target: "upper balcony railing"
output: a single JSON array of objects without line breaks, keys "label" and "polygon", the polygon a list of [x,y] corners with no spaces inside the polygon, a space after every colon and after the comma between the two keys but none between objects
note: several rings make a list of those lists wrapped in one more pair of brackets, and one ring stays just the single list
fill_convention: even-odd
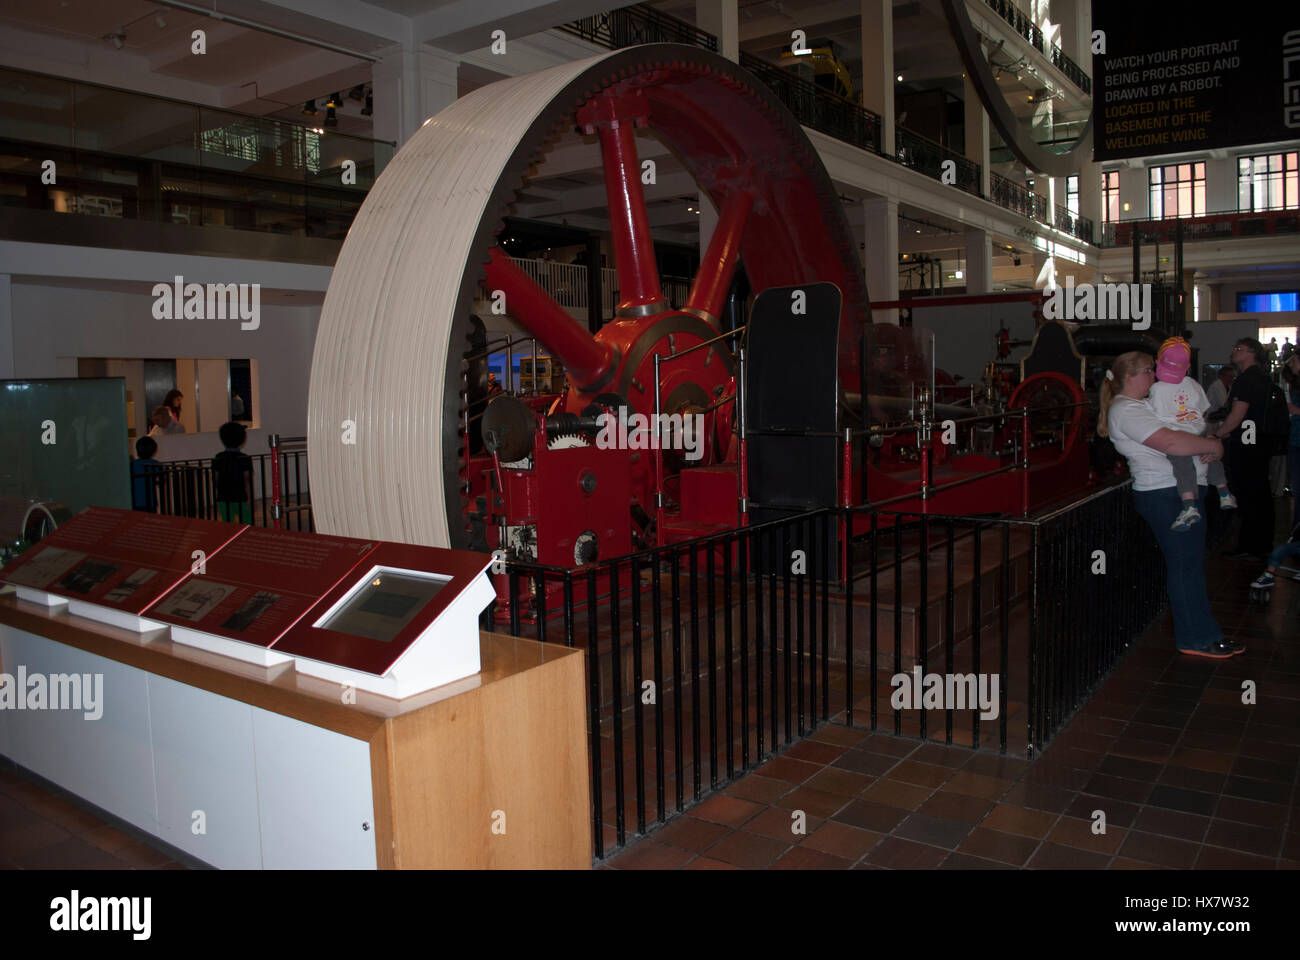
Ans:
[{"label": "upper balcony railing", "polygon": [[953,185],[976,196],[982,196],[980,187],[981,167],[961,154],[905,128],[895,127],[895,155],[892,159],[903,165],[942,181],[946,162],[952,162],[955,181]]},{"label": "upper balcony railing", "polygon": [[1143,243],[1173,243],[1180,223],[1184,242],[1239,238],[1295,235],[1300,232],[1300,211],[1293,209],[1251,212],[1234,211],[1187,218],[1145,219],[1103,223],[1100,247],[1126,247],[1132,243],[1134,232],[1139,232]]},{"label": "upper balcony railing", "polygon": [[1058,44],[1051,44],[1049,51],[1041,30],[1012,0],[983,0],[986,4],[1037,50],[1042,53],[1085,94],[1091,95],[1091,80],[1081,67],[1065,54]]},{"label": "upper balcony railing", "polygon": [[639,44],[658,43],[679,43],[697,46],[716,52],[718,48],[717,37],[699,29],[689,23],[643,4],[638,4],[586,17],[557,27],[562,31],[610,49],[618,49]]},{"label": "upper balcony railing", "polygon": [[393,153],[394,145],[291,122],[264,118],[109,87],[0,68],[0,207],[19,208],[342,240],[375,178]]},{"label": "upper balcony railing", "polygon": [[839,140],[877,154],[881,153],[881,121],[878,115],[805,79],[742,51],[739,64],[753,74],[777,96],[803,125],[817,130]]}]

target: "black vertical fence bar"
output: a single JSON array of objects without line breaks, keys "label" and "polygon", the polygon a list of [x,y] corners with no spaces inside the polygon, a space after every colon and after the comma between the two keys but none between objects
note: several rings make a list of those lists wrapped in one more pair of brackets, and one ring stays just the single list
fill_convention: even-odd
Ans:
[{"label": "black vertical fence bar", "polygon": [[[894,583],[893,599],[894,643],[894,653],[893,674],[896,676],[902,672],[902,588],[903,569],[901,528],[902,517],[897,515],[893,517],[892,533],[894,552],[893,579]],[[902,712],[896,708],[893,712],[893,729],[895,735],[901,735]]]},{"label": "black vertical fence bar", "polygon": [[[946,671],[949,676],[954,675],[955,591],[954,572],[954,523],[950,518],[946,523],[946,582],[945,605],[945,639]],[[945,743],[951,745],[953,741],[953,730],[954,712],[952,702],[948,701],[945,713]]]},{"label": "black vertical fence bar", "polygon": [[[973,570],[971,615],[972,633],[972,671],[978,680],[981,674],[982,616],[982,528],[979,521],[975,521],[973,532]],[[972,747],[978,749],[980,742],[980,726],[981,710],[972,711]],[[1007,682],[1007,678],[1002,676],[999,689]]]},{"label": "black vertical fence bar", "polygon": [[[788,744],[793,740],[792,717],[792,655],[791,646],[792,624],[791,596],[793,588],[792,579],[793,551],[783,550],[779,559],[783,574],[782,618],[783,628],[782,642],[783,652],[783,661],[784,733],[784,742]],[[789,545],[792,538],[793,524],[787,522],[782,528],[782,540],[785,545]]]},{"label": "black vertical fence bar", "polygon": [[572,573],[566,570],[563,581],[563,611],[565,646],[572,648],[575,644],[573,582],[572,584]]},{"label": "black vertical fence bar", "polygon": [[[546,643],[547,637],[546,579],[544,571],[538,570],[535,575],[534,586],[535,590],[536,632],[536,637],[539,642]],[[616,610],[617,594],[610,594],[611,609]]]},{"label": "black vertical fence bar", "polygon": [[[706,606],[708,613],[707,640],[708,644],[708,701],[710,760],[709,769],[711,790],[718,790],[719,751],[718,736],[717,706],[716,618],[717,614],[715,590],[717,542],[711,541],[708,547],[706,563]],[[729,617],[730,612],[728,607],[724,614]]]},{"label": "black vertical fence bar", "polygon": [[267,469],[266,460],[266,455],[259,455],[259,484],[262,520],[262,526],[266,527],[271,525],[268,519]]},{"label": "black vertical fence bar", "polygon": [[637,826],[638,833],[644,833],[646,829],[645,781],[643,671],[641,564],[640,558],[633,556],[630,566],[630,585],[632,616],[632,658],[633,680],[632,698],[634,731]]},{"label": "black vertical fence bar", "polygon": [[516,637],[520,636],[520,597],[517,577],[516,573],[507,568],[506,574],[508,585],[509,623],[511,635]]},{"label": "black vertical fence bar", "polygon": [[810,729],[816,726],[818,720],[817,705],[818,701],[817,692],[818,667],[817,640],[818,583],[822,565],[821,552],[818,544],[817,521],[811,518],[807,522],[807,541],[810,554],[808,606],[808,716]]},{"label": "black vertical fence bar", "polygon": [[879,686],[877,677],[878,661],[878,617],[879,611],[878,590],[879,545],[878,540],[879,526],[877,513],[872,511],[870,517],[870,564],[869,579],[870,599],[869,614],[870,618],[869,633],[869,663],[867,676],[870,687],[870,727],[874,732],[878,727],[878,708]]},{"label": "black vertical fence bar", "polygon": [[[604,857],[603,800],[603,756],[600,732],[600,669],[597,639],[597,588],[596,571],[593,567],[587,574],[587,591],[589,688],[588,692],[589,714],[588,722],[591,754],[594,848],[597,859]],[[511,586],[512,625],[517,636],[517,612],[515,578],[513,573],[506,573]]]},{"label": "black vertical fence bar", "polygon": [[693,800],[698,801],[701,795],[702,782],[701,743],[701,701],[699,685],[700,663],[700,645],[698,582],[698,547],[691,547],[688,565],[690,580],[689,589],[691,660],[692,747]]},{"label": "black vertical fence bar", "polygon": [[844,521],[842,528],[844,541],[843,546],[844,604],[845,644],[846,712],[846,724],[852,727],[854,719],[854,648],[852,622],[853,600],[852,514],[845,510],[842,514]]},{"label": "black vertical fence bar", "polygon": [[652,568],[652,601],[654,688],[656,791],[656,817],[661,823],[665,818],[665,778],[664,729],[664,706],[665,688],[663,666],[662,594],[661,581],[662,554],[657,551],[651,554]]},{"label": "black vertical fence bar", "polygon": [[769,645],[769,688],[771,705],[770,718],[770,729],[771,733],[770,750],[774,752],[777,748],[780,706],[780,696],[778,684],[778,646],[776,569],[778,564],[784,566],[784,560],[774,543],[785,530],[768,526],[766,540],[767,548],[764,552],[768,574],[768,593],[769,613],[768,624],[770,640]]},{"label": "black vertical fence bar", "polygon": [[[300,462],[299,451],[294,451],[294,468],[295,488],[294,507],[299,508],[302,504],[302,499],[301,492],[302,488],[300,470]],[[295,509],[297,528],[301,532],[303,511],[300,509]]]},{"label": "black vertical fence bar", "polygon": [[[919,571],[918,575],[920,598],[917,614],[917,629],[914,634],[917,638],[917,653],[923,679],[928,673],[928,645],[929,595],[928,590],[929,530],[930,519],[928,515],[920,515],[920,551],[918,555]],[[914,698],[914,702],[922,703],[919,716],[919,735],[922,740],[927,739],[928,717],[922,699]]]},{"label": "black vertical fence bar", "polygon": [[1039,729],[1039,713],[1044,696],[1041,687],[1041,667],[1038,646],[1040,638],[1041,620],[1039,607],[1038,566],[1040,559],[1040,528],[1033,525],[1030,530],[1031,539],[1029,577],[1029,639],[1028,648],[1030,684],[1028,693],[1027,726],[1027,751],[1030,758],[1034,756],[1035,735]]},{"label": "black vertical fence bar", "polygon": [[796,684],[797,716],[797,732],[801,739],[805,733],[805,700],[804,693],[805,671],[805,600],[808,575],[809,529],[806,517],[798,524],[800,548],[805,562],[797,583],[796,601],[797,647],[795,663],[797,674]]},{"label": "black vertical fence bar", "polygon": [[728,536],[724,541],[726,552],[723,564],[724,642],[724,719],[726,750],[726,766],[728,780],[735,776],[734,754],[734,721],[733,717],[734,701],[733,676],[732,574],[733,552],[738,558],[740,539],[734,536]]},{"label": "black vertical fence bar", "polygon": [[[617,842],[620,846],[625,843],[625,798],[622,717],[623,707],[621,641],[619,610],[619,588],[618,563],[609,564],[609,604],[611,695],[611,728],[614,764],[615,818]],[[543,621],[539,610],[539,623]]]},{"label": "black vertical fence bar", "polygon": [[821,570],[822,627],[821,631],[822,645],[822,720],[830,720],[829,667],[831,641],[830,622],[830,584],[834,575],[835,551],[832,545],[834,541],[834,514],[828,510],[822,514],[821,535],[819,542],[819,563]]},{"label": "black vertical fence bar", "polygon": [[755,663],[755,707],[756,761],[760,761],[765,754],[764,743],[763,649],[764,621],[762,565],[766,562],[770,552],[766,528],[758,533],[751,557],[751,568],[754,586],[754,618],[755,626],[754,641]]},{"label": "black vertical fence bar", "polygon": [[740,596],[740,680],[741,702],[740,716],[741,720],[741,768],[747,770],[749,766],[749,677],[748,673],[750,636],[748,611],[749,588],[748,577],[751,533],[743,531],[738,538],[738,573]]},{"label": "black vertical fence bar", "polygon": [[1000,752],[1006,754],[1008,742],[1008,720],[1007,716],[1009,667],[1009,602],[1011,569],[1010,548],[1011,525],[1003,523],[1002,530],[1000,584],[1000,670],[1003,681],[1000,686],[999,721]]},{"label": "black vertical fence bar", "polygon": [[683,725],[682,671],[680,589],[680,560],[678,547],[672,547],[670,552],[672,625],[673,712],[674,740],[675,810],[680,813],[684,808]]}]

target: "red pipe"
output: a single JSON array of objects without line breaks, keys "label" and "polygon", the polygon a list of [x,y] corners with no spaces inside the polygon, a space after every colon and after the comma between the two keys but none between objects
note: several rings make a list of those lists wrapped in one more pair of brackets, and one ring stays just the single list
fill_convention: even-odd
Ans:
[{"label": "red pipe", "polygon": [[616,267],[622,297],[615,313],[633,311],[663,302],[642,187],[632,120],[604,122],[599,129],[604,176]]},{"label": "red pipe", "polygon": [[614,349],[608,344],[595,339],[579,326],[578,322],[543,289],[497,248],[492,248],[486,270],[488,290],[504,290],[507,311],[551,350],[564,366],[576,385],[592,384],[606,374],[615,361]]},{"label": "red pipe", "polygon": [[707,250],[702,260],[685,307],[689,311],[699,311],[716,320],[720,316],[740,252],[740,243],[752,205],[752,194],[748,191],[741,191],[729,198],[720,216]]}]

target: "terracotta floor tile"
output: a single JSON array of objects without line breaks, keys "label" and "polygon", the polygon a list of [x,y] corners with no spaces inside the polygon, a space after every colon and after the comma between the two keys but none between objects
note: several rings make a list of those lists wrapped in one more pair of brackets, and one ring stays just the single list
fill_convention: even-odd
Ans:
[{"label": "terracotta floor tile", "polygon": [[86,840],[100,849],[110,853],[114,853],[133,840],[132,836],[108,824],[103,824],[83,835]]},{"label": "terracotta floor tile", "polygon": [[1164,785],[1156,785],[1146,799],[1146,805],[1206,816],[1213,815],[1218,799],[1212,794]]},{"label": "terracotta floor tile", "polygon": [[859,800],[853,802],[835,814],[834,821],[854,827],[879,833],[888,833],[907,815],[907,811],[891,806]]},{"label": "terracotta floor tile", "polygon": [[831,816],[850,802],[851,798],[847,796],[816,790],[806,785],[798,788],[780,799],[775,805],[789,811],[799,809],[804,810],[808,817],[823,819]]},{"label": "terracotta floor tile", "polygon": [[981,858],[958,852],[950,853],[940,865],[940,869],[996,870],[1013,870],[1017,868],[1009,864]]},{"label": "terracotta floor tile", "polygon": [[1071,790],[1080,790],[1091,778],[1093,771],[1075,768],[1043,759],[1031,766],[1021,777],[1020,783],[1053,786]]},{"label": "terracotta floor tile", "polygon": [[1038,839],[1043,838],[1057,818],[1058,814],[1018,807],[1010,804],[997,804],[978,825],[987,829]]},{"label": "terracotta floor tile", "polygon": [[754,771],[759,775],[770,778],[786,781],[792,784],[802,783],[817,773],[822,769],[821,765],[782,756],[769,761]]},{"label": "terracotta floor tile", "polygon": [[753,817],[762,809],[762,805],[737,797],[729,796],[725,794],[716,794],[691,809],[691,815],[699,819],[732,827],[738,826]]},{"label": "terracotta floor tile", "polygon": [[951,791],[946,788],[942,788],[934,794],[919,808],[918,812],[931,816],[960,821],[972,824],[979,822],[992,807],[992,801],[986,798],[972,796]]},{"label": "terracotta floor tile", "polygon": [[652,839],[646,839],[637,843],[625,852],[610,860],[610,864],[620,869],[677,869],[693,858],[692,852],[657,843]]},{"label": "terracotta floor tile", "polygon": [[1082,790],[1088,794],[1141,804],[1152,791],[1152,784],[1097,773],[1093,775]]},{"label": "terracotta floor tile", "polygon": [[1289,804],[1293,792],[1291,785],[1231,776],[1223,787],[1223,794],[1267,803],[1282,804]]},{"label": "terracotta floor tile", "polygon": [[924,763],[953,768],[964,768],[974,755],[972,751],[964,747],[950,746],[935,744],[925,744],[912,754],[909,759]]},{"label": "terracotta floor tile", "polygon": [[0,833],[0,848],[12,859],[30,860],[32,853],[64,842],[72,836],[70,832],[51,822],[33,814],[31,819],[25,823]]},{"label": "terracotta floor tile", "polygon": [[785,751],[784,757],[820,764],[829,764],[846,751],[849,747],[810,740],[804,740],[795,744]]},{"label": "terracotta floor tile", "polygon": [[901,762],[898,758],[887,755],[874,753],[860,749],[851,749],[836,759],[833,764],[833,769],[842,769],[859,774],[877,777],[883,775]]},{"label": "terracotta floor tile", "polygon": [[1188,748],[1221,753],[1234,754],[1242,737],[1210,732],[1188,731],[1179,742],[1179,748]]},{"label": "terracotta floor tile", "polygon": [[102,818],[60,796],[52,795],[47,803],[43,806],[42,815],[75,835],[82,836],[106,824]]},{"label": "terracotta floor tile", "polygon": [[[70,836],[65,841],[27,852],[27,867],[37,869],[82,870],[118,870],[126,868],[127,864],[120,858],[95,846],[82,837]],[[160,853],[158,863],[138,864],[142,866],[159,866],[170,859]]]},{"label": "terracotta floor tile", "polygon": [[894,837],[885,837],[865,856],[866,862],[895,869],[930,869],[938,866],[947,855],[947,850]]},{"label": "terracotta floor tile", "polygon": [[1051,812],[1060,813],[1070,805],[1076,796],[1074,791],[1052,786],[1027,784],[1021,783],[1011,788],[1000,800],[1003,803]]},{"label": "terracotta floor tile", "polygon": [[893,830],[892,835],[954,850],[971,831],[974,826],[969,822],[946,819],[913,812],[909,817]]},{"label": "terracotta floor tile", "polygon": [[1116,742],[1109,752],[1113,755],[1157,763],[1166,763],[1173,749],[1169,745],[1157,742],[1132,739],[1125,739]]},{"label": "terracotta floor tile", "polygon": [[1273,859],[1279,856],[1283,840],[1283,832],[1278,829],[1215,819],[1212,823],[1204,839],[1205,844]]},{"label": "terracotta floor tile", "polygon": [[1205,845],[1200,848],[1200,854],[1195,865],[1196,869],[1232,869],[1255,870],[1272,870],[1275,866],[1275,860],[1236,851]]},{"label": "terracotta floor tile", "polygon": [[[1219,799],[1219,803],[1214,815],[1216,819],[1233,821],[1266,827],[1280,828],[1288,824],[1287,807],[1277,804],[1267,803],[1236,797],[1223,796]],[[1295,814],[1300,815],[1300,808],[1296,808]],[[1299,827],[1291,827],[1294,833]]]},{"label": "terracotta floor tile", "polygon": [[1066,815],[1080,819],[1093,820],[1098,809],[1104,813],[1108,827],[1112,826],[1127,828],[1131,826],[1141,809],[1139,805],[1123,801],[1084,794],[1079,794],[1064,811]]},{"label": "terracotta floor tile", "polygon": [[856,728],[852,728],[837,724],[825,724],[810,734],[810,739],[849,747],[854,747],[871,735],[869,731]]},{"label": "terracotta floor tile", "polygon": [[1182,767],[1171,764],[1164,767],[1156,781],[1157,785],[1166,785],[1219,795],[1227,779],[1227,775],[1188,767]]},{"label": "terracotta floor tile", "polygon": [[[798,843],[801,839],[821,825],[823,818],[815,817],[805,811],[802,818],[797,818],[792,810],[779,807],[769,807],[743,825],[743,830],[790,844]],[[796,827],[802,827],[802,832],[794,833]]]},{"label": "terracotta floor tile", "polygon": [[1231,754],[1187,747],[1176,748],[1169,760],[1170,765],[1189,767],[1215,773],[1227,774],[1232,768],[1234,758]]},{"label": "terracotta floor tile", "polygon": [[1009,781],[961,770],[942,786],[947,791],[984,798],[993,801],[998,800],[1007,790],[1013,784]]},{"label": "terracotta floor tile", "polygon": [[1062,817],[1046,838],[1049,842],[1097,853],[1112,855],[1117,851],[1127,831],[1123,828],[1106,825],[1106,832],[1101,834],[1095,833],[1093,829],[1094,821],[1077,819],[1072,817]]},{"label": "terracotta floor tile", "polygon": [[729,828],[721,824],[701,820],[689,814],[678,818],[655,832],[652,838],[655,842],[699,853],[705,850],[728,832]]},{"label": "terracotta floor tile", "polygon": [[862,829],[832,820],[824,823],[815,831],[802,841],[801,845],[852,861],[859,859],[875,846],[881,837],[880,833]]},{"label": "terracotta floor tile", "polygon": [[685,865],[682,869],[691,870],[737,870],[741,869],[735,865],[703,856],[699,856]]},{"label": "terracotta floor tile", "polygon": [[164,853],[145,843],[132,839],[131,841],[114,851],[113,855],[131,865],[137,867],[157,868],[170,859],[169,855]]},{"label": "terracotta floor tile", "polygon": [[894,767],[885,775],[886,779],[927,787],[934,789],[954,775],[951,768],[930,764],[922,763],[910,758],[903,761]]},{"label": "terracotta floor tile", "polygon": [[1112,754],[1105,757],[1097,766],[1097,772],[1108,775],[1151,783],[1155,781],[1162,771],[1163,765]]},{"label": "terracotta floor tile", "polygon": [[874,803],[898,807],[905,810],[916,810],[933,792],[932,788],[893,780],[888,778],[879,780],[860,794],[859,799]]},{"label": "terracotta floor tile", "polygon": [[1171,837],[1198,843],[1202,841],[1210,824],[1210,818],[1164,808],[1148,806],[1142,809],[1133,824],[1134,829],[1147,833]]},{"label": "terracotta floor tile", "polygon": [[1141,870],[1163,870],[1172,869],[1145,862],[1122,857],[1116,857],[1111,862],[1110,869]]},{"label": "terracotta floor tile", "polygon": [[1026,760],[990,753],[981,752],[977,754],[962,767],[962,771],[1013,781],[1023,773],[1030,765]]},{"label": "terracotta floor tile", "polygon": [[921,746],[920,742],[877,733],[870,736],[858,746],[869,751],[899,758],[907,757]]},{"label": "terracotta floor tile", "polygon": [[844,769],[829,767],[807,781],[802,787],[852,798],[876,781],[874,777]]},{"label": "terracotta floor tile", "polygon": [[958,852],[973,856],[1005,863],[1015,866],[1022,866],[1039,846],[1040,840],[1003,833],[978,826],[958,847]]},{"label": "terracotta floor tile", "polygon": [[742,831],[734,831],[708,850],[709,857],[746,868],[759,868],[767,866],[792,845],[790,841],[773,839]]},{"label": "terracotta floor tile", "polygon": [[1064,846],[1044,841],[1025,866],[1031,869],[1066,869],[1070,870],[1089,869],[1105,869],[1110,860],[1110,856]]},{"label": "terracotta floor tile", "polygon": [[1189,869],[1195,862],[1200,845],[1185,841],[1131,830],[1120,848],[1119,854],[1125,857],[1180,869]]},{"label": "terracotta floor tile", "polygon": [[842,870],[850,868],[854,862],[803,845],[792,848],[772,864],[771,869],[803,869],[826,870]]},{"label": "terracotta floor tile", "polygon": [[724,789],[724,794],[763,804],[770,803],[791,790],[794,786],[786,781],[763,777],[756,774],[748,774]]}]

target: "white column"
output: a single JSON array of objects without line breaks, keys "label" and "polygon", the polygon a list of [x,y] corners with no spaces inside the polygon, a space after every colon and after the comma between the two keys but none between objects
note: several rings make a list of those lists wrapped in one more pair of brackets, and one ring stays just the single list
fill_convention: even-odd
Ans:
[{"label": "white column", "polygon": [[[898,232],[899,228],[898,201],[887,198],[874,198],[863,201],[866,281],[870,298],[874,302],[896,301],[899,296],[899,251]],[[876,322],[898,323],[898,309],[885,311],[873,311],[872,319]]]},{"label": "white column", "polygon": [[0,379],[11,379],[16,377],[15,344],[13,333],[13,325],[10,274],[0,275]]},{"label": "white column", "polygon": [[965,245],[965,283],[967,295],[992,292],[993,254],[991,236],[986,230],[967,230],[964,235]]},{"label": "white column", "polygon": [[[1088,162],[1081,162],[1078,170],[1079,182],[1078,210],[1079,216],[1092,221],[1093,227],[1093,243],[1099,243],[1101,239],[1102,209],[1101,176],[1101,168],[1099,164]],[[1091,156],[1091,149],[1088,149],[1086,155]]]},{"label": "white column", "polygon": [[414,47],[403,46],[391,48],[373,66],[374,118],[374,135],[376,139],[395,141],[399,147],[428,119],[456,100],[458,92],[458,60],[453,56],[422,43]]},{"label": "white column", "polygon": [[715,35],[718,39],[718,53],[734,62],[739,62],[738,0],[696,0],[696,24],[699,29]]},{"label": "white column", "polygon": [[881,153],[887,157],[895,154],[895,85],[892,12],[892,0],[861,0],[861,28],[863,75],[861,81],[863,106],[881,117]]},{"label": "white column", "polygon": [[965,156],[980,165],[980,183],[979,188],[982,196],[990,197],[990,141],[988,116],[980,100],[974,84],[967,76],[964,87],[965,135]]}]

